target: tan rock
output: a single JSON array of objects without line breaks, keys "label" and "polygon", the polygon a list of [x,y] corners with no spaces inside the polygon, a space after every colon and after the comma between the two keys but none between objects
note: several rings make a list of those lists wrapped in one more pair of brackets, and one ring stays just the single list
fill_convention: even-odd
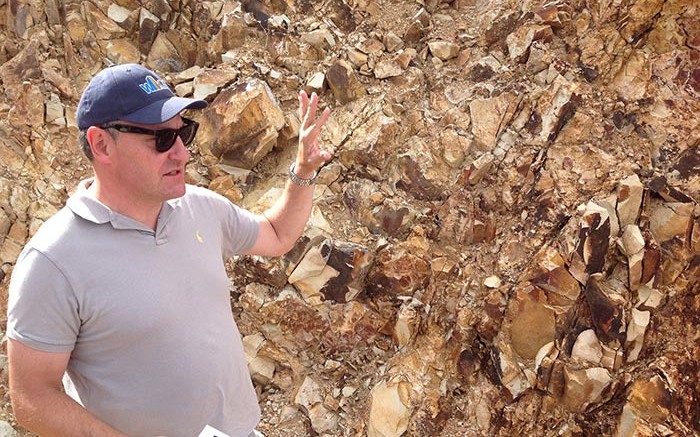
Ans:
[{"label": "tan rock", "polygon": [[509,308],[508,312],[510,321],[509,334],[514,350],[522,357],[528,359],[534,359],[537,353],[542,346],[554,340],[555,330],[555,315],[553,310],[547,306],[546,296],[543,291],[531,286],[521,287],[517,289],[515,294],[509,303]]},{"label": "tan rock", "polygon": [[393,296],[410,296],[417,290],[422,289],[427,285],[431,274],[430,264],[421,256],[421,251],[407,243],[402,244],[390,245],[378,251],[373,265],[367,277],[367,291],[372,295],[379,294]]},{"label": "tan rock", "polygon": [[160,24],[160,19],[146,8],[141,8],[140,7],[138,40],[139,46],[141,53],[150,53],[151,47],[159,32]]},{"label": "tan rock", "polygon": [[651,426],[655,424],[662,424],[670,414],[673,397],[672,392],[663,380],[658,375],[654,375],[649,379],[641,379],[634,382],[627,396],[627,401],[617,424],[615,435],[617,437],[650,436],[657,435]]},{"label": "tan rock", "polygon": [[631,313],[632,316],[628,324],[626,335],[625,348],[627,351],[626,362],[628,363],[636,361],[643,346],[645,333],[650,320],[650,312],[637,310],[636,308],[632,308]]},{"label": "tan rock", "polygon": [[87,24],[98,40],[105,40],[116,39],[124,37],[126,34],[125,30],[106,15],[93,3],[87,2],[82,5],[84,5]]},{"label": "tan rock", "polygon": [[324,51],[332,48],[336,45],[335,39],[332,32],[328,29],[318,29],[301,35],[301,39],[317,49]]},{"label": "tan rock", "polygon": [[226,69],[222,70],[205,69],[194,77],[193,86],[193,97],[197,99],[206,99],[218,93],[222,89],[232,84],[239,75],[236,71]]},{"label": "tan rock", "polygon": [[315,92],[319,94],[326,90],[326,84],[325,75],[321,72],[315,72],[307,81],[305,87],[307,94],[312,94],[310,93]]},{"label": "tan rock", "polygon": [[650,228],[656,242],[660,244],[669,240],[677,236],[683,236],[687,233],[692,222],[691,217],[694,206],[690,203],[671,202],[657,205],[651,210],[650,217]]},{"label": "tan rock", "polygon": [[262,159],[275,145],[279,132],[285,123],[284,115],[267,84],[258,80],[251,80],[234,87],[228,88],[220,92],[208,108],[203,111],[198,139],[199,146],[222,158],[228,164],[249,170]]},{"label": "tan rock", "polygon": [[570,410],[578,412],[584,412],[598,405],[605,400],[608,394],[606,391],[610,387],[613,380],[609,372],[603,368],[597,367],[586,369],[574,370],[566,367],[564,371],[565,385],[565,389],[562,401]]},{"label": "tan rock", "polygon": [[404,70],[400,64],[396,60],[386,59],[382,59],[375,65],[373,70],[374,76],[378,79],[384,79],[398,76],[402,74]]},{"label": "tan rock", "polygon": [[577,300],[581,290],[581,285],[569,272],[564,266],[555,268],[536,277],[531,280],[532,284],[544,290],[548,293],[548,300],[554,304],[563,305],[570,305]]},{"label": "tan rock", "polygon": [[483,154],[471,163],[469,171],[468,181],[472,186],[478,183],[487,175],[491,168],[494,161],[494,155],[488,152]]},{"label": "tan rock", "polygon": [[397,35],[393,31],[389,31],[383,35],[383,43],[387,51],[391,53],[397,50],[402,48],[405,42]]},{"label": "tan rock", "polygon": [[600,364],[603,356],[603,351],[600,343],[593,329],[588,329],[580,333],[576,339],[575,343],[574,343],[571,355],[572,357],[580,360],[589,362],[595,365]]},{"label": "tan rock", "polygon": [[411,411],[411,386],[408,382],[400,381],[382,381],[372,389],[370,410],[367,428],[367,433],[368,437],[397,437],[403,434],[407,430]]},{"label": "tan rock", "polygon": [[515,110],[517,97],[514,94],[504,93],[499,96],[480,100],[476,99],[470,102],[469,106],[472,123],[472,131],[477,146],[483,151],[491,151],[495,146],[499,136],[508,124],[513,115]]},{"label": "tan rock", "polygon": [[636,224],[638,219],[642,202],[644,192],[644,188],[638,176],[634,174],[620,181],[617,190],[617,211],[620,227],[623,228],[628,225]]},{"label": "tan rock", "polygon": [[512,398],[516,399],[522,395],[528,388],[532,387],[535,380],[529,379],[522,369],[510,344],[500,340],[496,345],[494,357],[494,362],[497,367],[499,377],[502,384],[510,393]]},{"label": "tan rock", "polygon": [[445,41],[434,41],[427,44],[432,55],[443,61],[447,61],[448,60],[456,57],[459,53],[460,48],[457,44]]}]

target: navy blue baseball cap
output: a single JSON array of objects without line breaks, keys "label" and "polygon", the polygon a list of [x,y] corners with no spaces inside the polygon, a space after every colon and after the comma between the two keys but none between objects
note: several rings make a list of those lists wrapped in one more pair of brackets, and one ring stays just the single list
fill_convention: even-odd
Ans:
[{"label": "navy blue baseball cap", "polygon": [[76,113],[76,119],[79,129],[86,129],[91,126],[98,126],[118,120],[144,124],[160,124],[174,117],[185,109],[202,109],[207,106],[207,102],[203,100],[179,97],[175,95],[166,82],[152,71],[138,64],[122,64],[108,67],[101,71],[92,79],[83,92]]}]

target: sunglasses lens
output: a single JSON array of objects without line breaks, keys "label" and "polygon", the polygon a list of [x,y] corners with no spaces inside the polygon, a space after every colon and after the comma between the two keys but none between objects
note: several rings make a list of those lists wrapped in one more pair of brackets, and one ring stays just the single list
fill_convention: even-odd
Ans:
[{"label": "sunglasses lens", "polygon": [[163,153],[169,150],[173,147],[177,136],[178,131],[173,129],[165,129],[157,131],[156,140],[156,150],[161,153]]},{"label": "sunglasses lens", "polygon": [[178,136],[181,138],[185,146],[189,145],[193,140],[198,129],[199,124],[196,121],[186,120],[186,124],[179,129],[164,129],[156,131],[156,150],[161,153],[168,152],[174,145]]},{"label": "sunglasses lens", "polygon": [[194,139],[198,129],[198,123],[193,121],[179,129],[179,135],[183,142],[185,146],[188,146]]}]

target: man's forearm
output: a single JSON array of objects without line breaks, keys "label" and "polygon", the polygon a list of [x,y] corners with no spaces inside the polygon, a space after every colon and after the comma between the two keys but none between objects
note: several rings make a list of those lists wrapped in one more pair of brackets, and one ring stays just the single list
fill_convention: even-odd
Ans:
[{"label": "man's forearm", "polygon": [[310,215],[312,208],[314,189],[314,185],[306,186],[300,186],[295,184],[290,181],[287,181],[283,194],[272,207],[265,211],[264,215],[272,225],[282,247],[282,252],[285,253],[291,249],[296,241],[303,232]]},{"label": "man's forearm", "polygon": [[12,402],[16,419],[20,425],[42,437],[98,437],[126,437],[126,435],[116,430],[100,420],[60,390],[52,389],[47,389],[32,397],[15,393]]}]

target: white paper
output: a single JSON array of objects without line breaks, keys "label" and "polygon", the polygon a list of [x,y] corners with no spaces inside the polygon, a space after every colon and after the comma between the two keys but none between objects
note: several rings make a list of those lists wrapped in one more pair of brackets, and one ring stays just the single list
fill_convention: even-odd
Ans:
[{"label": "white paper", "polygon": [[206,425],[205,427],[198,436],[199,437],[230,437],[229,435],[209,425]]}]

